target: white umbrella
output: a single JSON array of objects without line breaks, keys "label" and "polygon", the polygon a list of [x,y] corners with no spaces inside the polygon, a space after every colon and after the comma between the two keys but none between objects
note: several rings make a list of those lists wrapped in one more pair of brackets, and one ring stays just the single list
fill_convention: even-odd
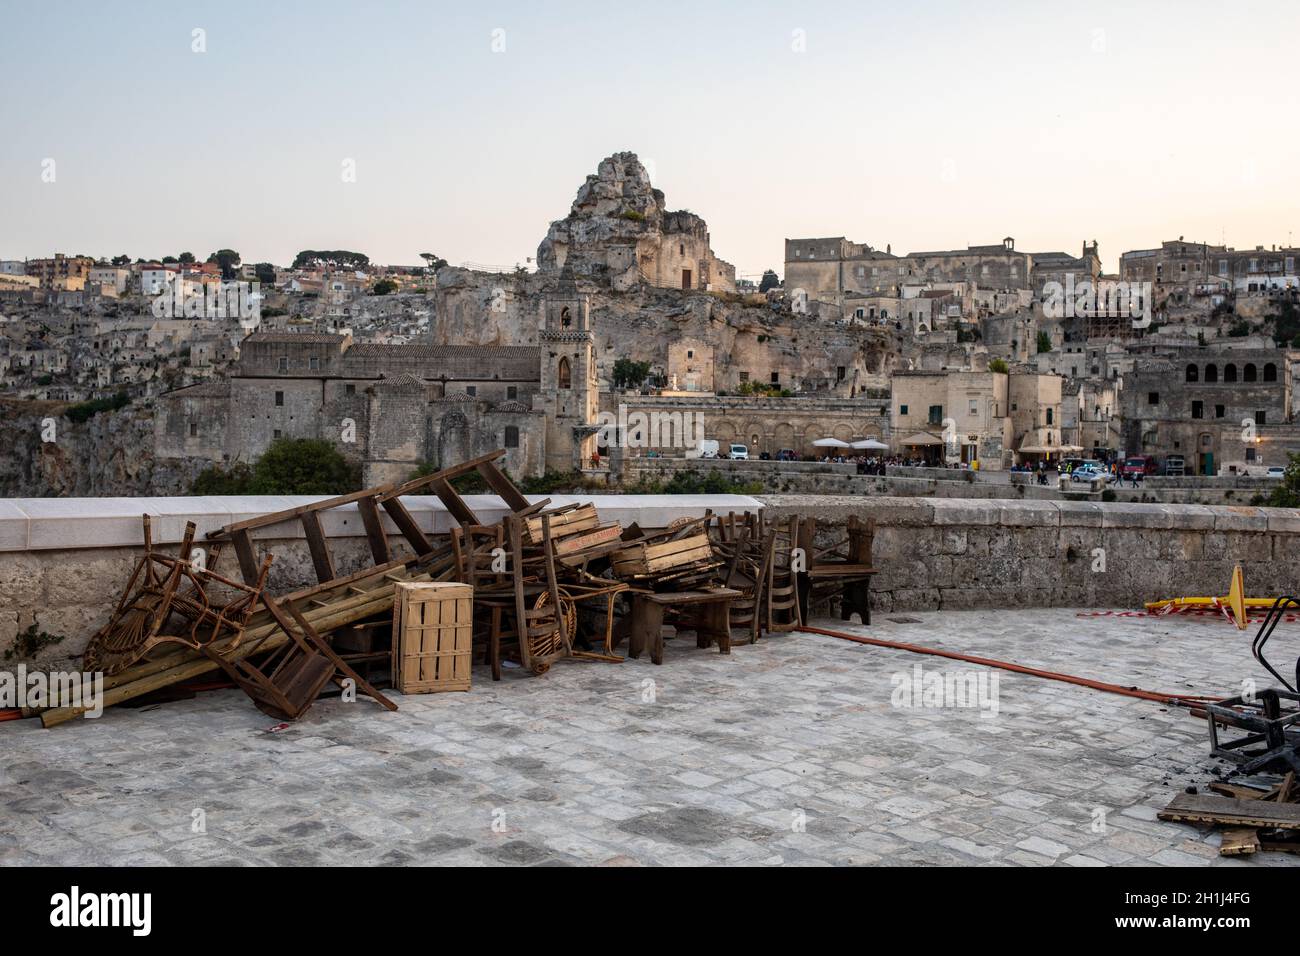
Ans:
[{"label": "white umbrella", "polygon": [[853,447],[850,443],[834,438],[824,438],[816,440],[812,443],[814,447],[822,447],[849,448]]},{"label": "white umbrella", "polygon": [[888,450],[889,446],[886,444],[874,439],[867,439],[853,442],[851,448],[859,450]]}]

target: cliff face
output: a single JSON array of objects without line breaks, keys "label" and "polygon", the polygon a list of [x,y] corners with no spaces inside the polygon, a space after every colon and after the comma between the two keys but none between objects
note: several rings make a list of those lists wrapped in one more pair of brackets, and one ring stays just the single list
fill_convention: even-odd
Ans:
[{"label": "cliff face", "polygon": [[153,455],[153,409],[131,406],[114,412],[101,412],[78,425],[62,415],[68,405],[52,402],[0,401],[0,497],[95,497],[187,494],[195,476],[208,463],[196,460],[158,462]]}]

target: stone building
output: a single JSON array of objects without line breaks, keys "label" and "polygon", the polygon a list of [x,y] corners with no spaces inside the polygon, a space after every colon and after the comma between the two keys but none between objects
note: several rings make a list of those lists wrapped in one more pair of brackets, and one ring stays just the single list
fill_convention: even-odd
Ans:
[{"label": "stone building", "polygon": [[[257,459],[276,438],[312,438],[332,441],[346,457],[361,463],[368,484],[405,478],[421,463],[455,462],[500,447],[507,448],[505,466],[516,476],[540,475],[547,462],[558,463],[556,447],[579,453],[567,434],[583,415],[594,421],[594,403],[561,405],[559,433],[549,426],[556,399],[540,394],[564,377],[537,347],[438,346],[427,344],[378,345],[353,342],[349,336],[333,334],[258,332],[244,339],[234,371],[226,383],[197,385],[167,393],[160,398],[154,452],[159,459],[202,457],[218,463]],[[565,471],[577,464],[573,458],[565,461]]]},{"label": "stone building", "polygon": [[1010,464],[1012,425],[1008,410],[1008,374],[987,371],[917,371],[896,372],[893,381],[891,450],[896,454],[931,458],[937,462],[947,460],[978,464],[982,470],[1001,470]]},{"label": "stone building", "polygon": [[1297,269],[1297,256],[1300,251],[1295,248],[1258,245],[1248,250],[1239,250],[1221,245],[1179,239],[1162,242],[1159,248],[1126,251],[1120,258],[1120,278],[1129,282],[1150,282],[1153,287],[1156,308],[1173,318],[1185,319],[1187,311],[1207,313],[1228,304],[1235,298],[1288,298],[1294,301],[1300,296],[1300,273]]},{"label": "stone building", "polygon": [[1217,344],[1165,352],[1140,362],[1125,375],[1121,403],[1125,453],[1152,455],[1162,460],[1169,455],[1183,456],[1187,474],[1212,475],[1286,465],[1288,453],[1300,452],[1300,436],[1292,423],[1292,400],[1294,353],[1273,349],[1234,348]]}]

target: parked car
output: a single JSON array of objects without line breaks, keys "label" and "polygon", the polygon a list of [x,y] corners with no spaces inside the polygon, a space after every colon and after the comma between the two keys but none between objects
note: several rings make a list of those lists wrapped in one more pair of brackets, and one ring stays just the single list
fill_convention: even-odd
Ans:
[{"label": "parked car", "polygon": [[1267,473],[1267,477],[1272,478],[1283,478],[1285,474],[1285,468],[1281,466],[1273,466],[1268,468]]},{"label": "parked car", "polygon": [[796,453],[793,449],[786,448],[780,450],[778,454],[778,460],[783,461],[794,461],[798,460]]},{"label": "parked car", "polygon": [[698,453],[698,457],[704,459],[716,459],[719,455],[719,444],[717,440],[703,439],[699,441]]},{"label": "parked car", "polygon": [[1179,455],[1169,455],[1165,457],[1164,470],[1164,475],[1170,477],[1183,477],[1185,474],[1185,460],[1183,456]]},{"label": "parked car", "polygon": [[729,457],[733,460],[749,460],[749,454],[748,446],[743,444],[734,443],[730,445],[730,453]]},{"label": "parked car", "polygon": [[1115,481],[1115,476],[1108,471],[1100,462],[1093,460],[1088,460],[1076,466],[1070,475],[1071,482],[1091,481],[1099,476],[1107,482]]}]

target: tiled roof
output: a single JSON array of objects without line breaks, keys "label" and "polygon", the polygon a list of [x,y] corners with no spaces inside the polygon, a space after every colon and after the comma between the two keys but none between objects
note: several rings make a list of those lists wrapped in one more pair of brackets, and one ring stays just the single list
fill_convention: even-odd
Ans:
[{"label": "tiled roof", "polygon": [[255,332],[245,338],[243,342],[256,343],[311,344],[341,344],[347,337],[343,335],[329,333]]},{"label": "tiled roof", "polygon": [[344,374],[354,374],[358,377],[388,371],[408,372],[425,379],[445,378],[489,381],[493,379],[535,381],[540,377],[540,349],[535,346],[434,345],[419,343],[391,344],[357,343],[344,352]]}]

